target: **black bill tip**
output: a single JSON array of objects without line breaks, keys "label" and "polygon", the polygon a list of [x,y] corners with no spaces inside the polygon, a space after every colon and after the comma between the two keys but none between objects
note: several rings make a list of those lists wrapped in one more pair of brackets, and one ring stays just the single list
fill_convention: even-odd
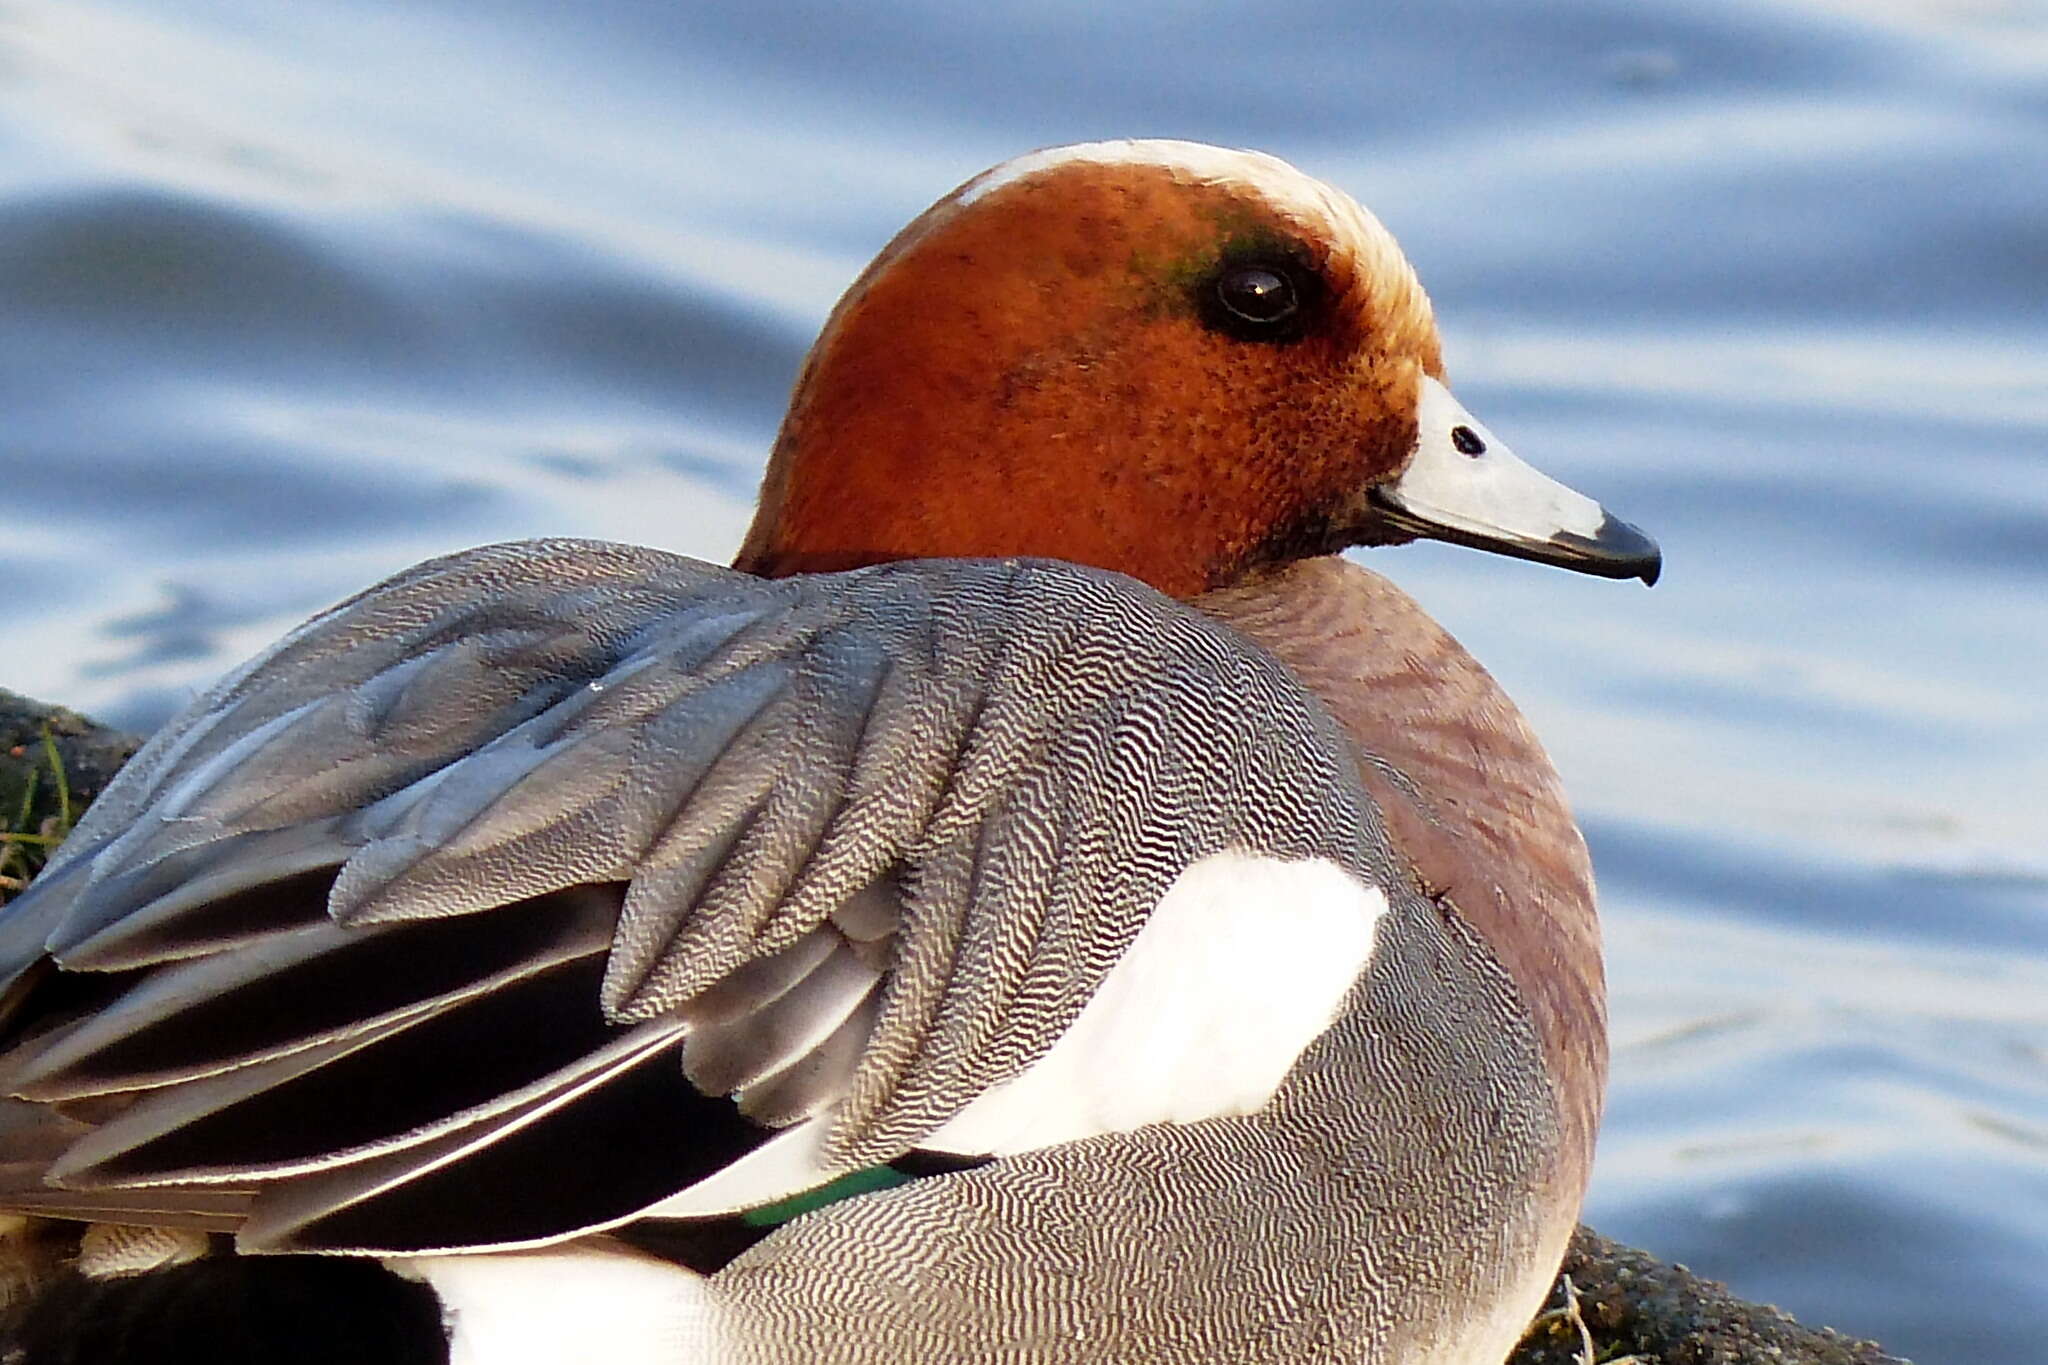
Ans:
[{"label": "black bill tip", "polygon": [[1662,572],[1661,550],[1653,539],[1631,524],[1607,514],[1595,534],[1589,537],[1562,532],[1549,540],[1548,545],[1556,553],[1551,562],[1585,573],[1617,579],[1640,579],[1647,586],[1654,586]]},{"label": "black bill tip", "polygon": [[1633,525],[1603,512],[1601,522],[1591,535],[1559,530],[1540,537],[1499,527],[1474,527],[1419,515],[1385,489],[1375,489],[1370,498],[1375,513],[1370,538],[1355,536],[1353,543],[1395,543],[1410,537],[1441,541],[1611,579],[1638,579],[1653,586],[1661,575],[1661,552],[1656,542]]}]

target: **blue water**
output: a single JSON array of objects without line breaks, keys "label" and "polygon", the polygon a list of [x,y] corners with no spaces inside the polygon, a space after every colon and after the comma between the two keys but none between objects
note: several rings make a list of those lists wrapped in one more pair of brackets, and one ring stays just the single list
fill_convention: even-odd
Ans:
[{"label": "blue water", "polygon": [[1617,1044],[1613,1100],[1589,1215],[1601,1229],[1927,1362],[2036,1362],[2048,1356],[2048,309],[2048,4],[2040,0],[1631,0],[1360,5],[965,5],[381,0],[7,0],[0,17],[0,559],[7,625],[0,683],[147,728],[216,672],[314,608],[414,559],[474,542],[545,533],[605,535],[721,558],[736,542],[792,370],[836,292],[897,224],[978,168],[1033,145],[1107,135],[1174,135],[1269,148],[1353,190],[1401,236],[1437,300],[1461,397],[1524,455],[1659,535],[1669,572],[1654,593],[1435,546],[1374,555],[1491,665],[1548,738],[1603,869]]}]

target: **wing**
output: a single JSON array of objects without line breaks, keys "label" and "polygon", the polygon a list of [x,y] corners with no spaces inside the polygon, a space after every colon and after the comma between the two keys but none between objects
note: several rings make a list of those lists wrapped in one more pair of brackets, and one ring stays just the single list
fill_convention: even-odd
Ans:
[{"label": "wing", "polygon": [[1045,561],[922,561],[772,582],[649,550],[574,540],[477,549],[415,568],[318,617],[223,682],[132,759],[35,886],[0,915],[0,1089],[40,1106],[32,1140],[0,1134],[44,1180],[11,1182],[21,1209],[238,1229],[250,1249],[415,1250],[544,1242],[665,1206],[697,1213],[739,1206],[904,1154],[1045,1056],[1074,1023],[1172,885],[1200,861],[1233,849],[1385,877],[1384,839],[1335,724],[1281,665],[1216,623],[1123,577]]}]

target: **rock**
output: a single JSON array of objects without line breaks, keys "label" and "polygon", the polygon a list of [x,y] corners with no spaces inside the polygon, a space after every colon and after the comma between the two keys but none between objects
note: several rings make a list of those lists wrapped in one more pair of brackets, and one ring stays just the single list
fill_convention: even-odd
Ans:
[{"label": "rock", "polygon": [[[1570,1246],[1553,1300],[1510,1359],[1509,1365],[1617,1365],[1631,1361],[1643,1365],[1907,1365],[1874,1344],[1806,1327],[1774,1307],[1738,1300],[1723,1287],[1643,1252],[1608,1240],[1582,1225]],[[1568,1280],[1577,1310],[1575,1317],[1564,1287]]]},{"label": "rock", "polygon": [[68,820],[84,809],[139,746],[141,740],[100,725],[66,708],[44,705],[0,688],[0,834],[18,836],[0,842],[0,904],[10,897],[40,864],[51,845],[38,841],[57,838],[68,831]]}]

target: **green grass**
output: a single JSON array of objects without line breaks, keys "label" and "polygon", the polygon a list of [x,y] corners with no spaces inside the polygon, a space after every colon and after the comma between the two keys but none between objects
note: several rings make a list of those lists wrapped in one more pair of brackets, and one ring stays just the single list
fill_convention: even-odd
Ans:
[{"label": "green grass", "polygon": [[[41,732],[40,752],[29,765],[19,798],[4,812],[0,812],[0,904],[23,889],[72,830],[75,815],[68,775],[51,731],[46,725]],[[54,802],[54,810],[43,796],[46,783]]]}]

